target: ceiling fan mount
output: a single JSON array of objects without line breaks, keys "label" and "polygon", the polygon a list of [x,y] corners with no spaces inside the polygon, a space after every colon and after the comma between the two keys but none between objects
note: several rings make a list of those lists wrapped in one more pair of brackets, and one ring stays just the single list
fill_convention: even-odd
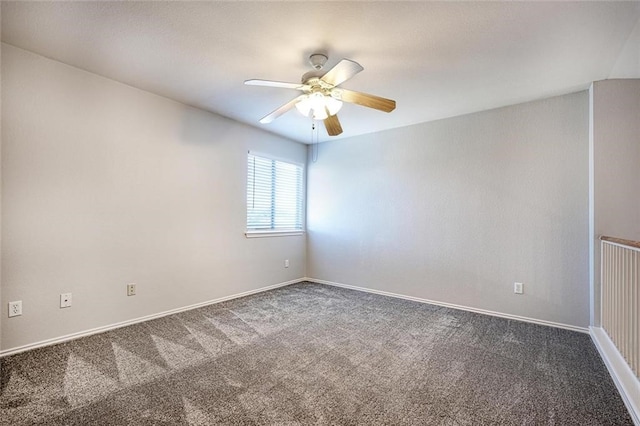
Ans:
[{"label": "ceiling fan mount", "polygon": [[261,119],[261,123],[266,124],[271,122],[291,109],[295,106],[302,114],[315,120],[323,120],[328,134],[334,136],[341,134],[343,130],[336,114],[340,109],[343,102],[348,102],[390,113],[396,106],[395,101],[372,95],[340,88],[338,86],[365,69],[357,62],[344,58],[327,72],[322,71],[328,59],[327,55],[320,53],[315,53],[309,56],[309,63],[315,69],[304,74],[300,84],[266,80],[246,80],[243,84],[262,86],[285,88],[297,90],[303,93]]},{"label": "ceiling fan mount", "polygon": [[314,69],[319,70],[317,71],[322,70],[328,59],[328,58],[325,54],[319,53],[314,53],[309,56],[309,62]]}]

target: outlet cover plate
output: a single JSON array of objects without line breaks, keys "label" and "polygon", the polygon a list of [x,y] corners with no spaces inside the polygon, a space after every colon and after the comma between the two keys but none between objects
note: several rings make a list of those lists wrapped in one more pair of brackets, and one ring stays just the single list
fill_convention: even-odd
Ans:
[{"label": "outlet cover plate", "polygon": [[8,303],[8,311],[9,309],[8,315],[9,317],[13,317],[22,315],[22,301],[14,301]]},{"label": "outlet cover plate", "polygon": [[136,294],[136,285],[135,283],[131,283],[127,285],[127,296],[135,296]]},{"label": "outlet cover plate", "polygon": [[514,285],[514,293],[517,294],[523,294],[523,283],[515,282]]}]

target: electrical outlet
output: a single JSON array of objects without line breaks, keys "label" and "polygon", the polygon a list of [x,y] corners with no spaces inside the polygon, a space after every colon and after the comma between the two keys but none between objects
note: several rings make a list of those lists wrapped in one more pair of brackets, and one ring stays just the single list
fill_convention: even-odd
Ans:
[{"label": "electrical outlet", "polygon": [[8,305],[9,313],[8,311],[8,316],[11,317],[18,316],[22,315],[22,301],[16,301],[12,302],[9,302]]},{"label": "electrical outlet", "polygon": [[285,259],[284,263],[284,267],[287,268],[289,267],[289,259]]},{"label": "electrical outlet", "polygon": [[72,293],[63,293],[65,294],[60,294],[60,308],[67,308],[72,306]]},{"label": "electrical outlet", "polygon": [[517,294],[523,294],[523,283],[515,282],[514,285],[514,293]]},{"label": "electrical outlet", "polygon": [[135,296],[136,294],[136,285],[135,283],[131,283],[127,285],[127,296]]}]

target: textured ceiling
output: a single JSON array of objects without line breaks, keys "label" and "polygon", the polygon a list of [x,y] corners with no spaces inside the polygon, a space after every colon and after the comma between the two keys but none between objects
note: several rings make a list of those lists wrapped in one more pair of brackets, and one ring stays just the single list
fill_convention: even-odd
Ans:
[{"label": "textured ceiling", "polygon": [[[302,74],[310,70],[306,57],[319,48],[329,53],[328,67],[345,57],[359,62],[365,69],[342,86],[397,100],[397,109],[389,114],[354,105],[345,105],[339,114],[346,137],[393,128],[585,89],[591,81],[617,77],[638,77],[640,43],[640,1],[622,2],[2,2],[2,41],[95,73],[194,106],[306,143],[311,142],[311,123],[294,109],[267,126],[257,120],[299,94],[293,90],[243,86],[243,80],[251,78],[298,82]],[[330,139],[321,127],[320,140]]]}]

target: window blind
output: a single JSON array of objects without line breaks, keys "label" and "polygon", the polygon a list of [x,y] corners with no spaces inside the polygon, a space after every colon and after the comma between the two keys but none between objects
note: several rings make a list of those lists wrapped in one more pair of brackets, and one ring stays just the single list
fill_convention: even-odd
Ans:
[{"label": "window blind", "polygon": [[259,156],[248,153],[247,190],[247,231],[301,231],[303,227],[303,167],[299,165]]}]

